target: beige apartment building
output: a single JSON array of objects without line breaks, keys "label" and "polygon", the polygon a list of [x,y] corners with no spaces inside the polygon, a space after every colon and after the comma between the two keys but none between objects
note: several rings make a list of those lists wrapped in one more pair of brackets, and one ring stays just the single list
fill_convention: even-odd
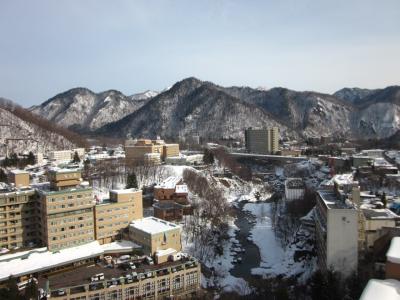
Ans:
[{"label": "beige apartment building", "polygon": [[276,154],[279,150],[279,140],[280,136],[278,127],[274,127],[266,129],[254,129],[250,128],[245,130],[245,140],[246,148],[249,152],[253,153],[264,154]]},{"label": "beige apartment building", "polygon": [[129,236],[132,241],[137,243],[143,246],[143,251],[147,254],[154,255],[156,251],[161,250],[165,250],[170,248],[174,249],[179,252],[182,248],[181,241],[181,228],[179,225],[153,217],[149,217],[137,220],[131,222],[129,228]]},{"label": "beige apartment building", "polygon": [[19,170],[11,170],[8,174],[8,179],[9,183],[14,185],[14,187],[18,188],[25,187],[29,187],[30,183],[29,173],[27,171]]},{"label": "beige apartment building", "polygon": [[0,248],[13,249],[19,247],[31,247],[40,244],[41,240],[40,232],[41,233],[40,225],[41,221],[40,206],[37,195],[34,189],[28,188],[15,188],[5,185],[0,188]]},{"label": "beige apartment building", "polygon": [[179,156],[179,144],[166,144],[163,140],[157,139],[158,140],[142,139],[137,140],[127,140],[125,143],[125,151],[126,159],[129,160],[139,162],[149,162],[158,163],[166,158],[172,157]]},{"label": "beige apartment building", "polygon": [[133,189],[124,189],[122,190],[111,190],[109,199],[105,199],[95,205],[94,209],[95,219],[95,235],[100,244],[109,243],[118,239],[121,239],[123,230],[128,227],[131,221],[142,218],[143,216],[142,191]]},{"label": "beige apartment building", "polygon": [[92,188],[81,184],[81,174],[79,170],[75,169],[70,170],[63,169],[51,170],[48,175],[50,182],[50,190],[40,190],[39,193],[41,199],[42,209],[42,216],[43,242],[51,251],[74,246],[93,241],[95,236],[94,229],[94,205],[92,193]]}]

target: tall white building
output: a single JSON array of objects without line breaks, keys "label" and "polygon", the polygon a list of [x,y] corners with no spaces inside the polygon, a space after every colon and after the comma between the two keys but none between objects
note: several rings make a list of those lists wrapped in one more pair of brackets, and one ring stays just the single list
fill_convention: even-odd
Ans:
[{"label": "tall white building", "polygon": [[319,268],[322,270],[332,269],[341,273],[345,277],[350,275],[357,270],[358,262],[358,212],[353,203],[348,200],[346,194],[342,193],[338,190],[330,191],[326,190],[317,192],[317,201],[315,218],[316,247],[317,251]]}]

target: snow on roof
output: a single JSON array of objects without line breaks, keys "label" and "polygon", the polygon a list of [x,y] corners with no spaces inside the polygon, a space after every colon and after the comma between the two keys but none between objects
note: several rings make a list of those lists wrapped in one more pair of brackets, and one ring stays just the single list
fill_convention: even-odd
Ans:
[{"label": "snow on roof", "polygon": [[[41,248],[14,254],[6,255],[1,257],[2,261],[0,263],[0,281],[8,278],[11,276],[15,277],[47,270],[55,267],[64,265],[83,260],[88,258],[95,257],[112,252],[119,252],[132,251],[133,248],[137,248],[137,244],[127,241],[109,243],[111,244],[100,245],[98,241],[94,241],[92,242],[78,246],[61,250],[56,252],[44,251],[45,248]],[[9,259],[14,257],[16,258],[6,261],[5,258]]]},{"label": "snow on roof", "polygon": [[130,227],[137,229],[152,235],[179,228],[180,230],[180,226],[170,222],[160,219],[153,217],[146,217],[148,218],[144,218],[137,220],[131,222]]},{"label": "snow on roof", "polygon": [[157,250],[155,253],[156,256],[158,257],[167,255],[171,255],[177,252],[178,251],[172,248],[167,248],[169,249],[161,250]]},{"label": "snow on roof", "polygon": [[30,173],[24,170],[16,169],[13,170],[12,170],[9,172],[15,175],[20,174],[28,174]]},{"label": "snow on roof", "polygon": [[137,189],[132,188],[130,189],[118,189],[110,190],[110,193],[121,194],[127,194],[132,193],[137,191]]},{"label": "snow on roof", "polygon": [[359,300],[374,300],[378,299],[387,300],[400,300],[400,283],[398,280],[390,279],[382,280],[374,279],[370,279],[361,296]]},{"label": "snow on roof", "polygon": [[362,203],[361,208],[366,218],[372,220],[379,220],[388,219],[390,220],[399,218],[399,216],[390,210],[385,208],[379,208],[381,209],[375,208],[375,204],[363,204]]},{"label": "snow on roof", "polygon": [[353,183],[353,174],[349,173],[350,174],[339,174],[334,176],[333,178],[334,182],[336,182],[339,186],[348,185],[349,185]]},{"label": "snow on roof", "polygon": [[131,249],[137,249],[142,248],[141,246],[131,241],[121,240],[123,241],[118,241],[106,244],[101,245],[101,247],[105,254],[113,253],[130,252],[133,250]]},{"label": "snow on roof", "polygon": [[393,237],[388,251],[386,254],[387,258],[388,261],[393,263],[400,264],[400,237]]},{"label": "snow on roof", "polygon": [[156,186],[156,188],[160,188],[171,189],[175,188],[178,183],[182,180],[182,177],[178,176],[170,176],[161,183],[160,184]]}]

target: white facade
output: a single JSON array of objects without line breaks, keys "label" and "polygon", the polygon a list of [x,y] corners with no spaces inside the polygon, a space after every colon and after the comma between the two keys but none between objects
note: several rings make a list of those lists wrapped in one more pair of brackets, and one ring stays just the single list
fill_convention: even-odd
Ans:
[{"label": "white facade", "polygon": [[317,250],[319,269],[326,270],[332,268],[340,273],[345,277],[350,275],[357,270],[358,262],[358,211],[346,200],[341,195],[331,191],[318,191],[317,196],[317,202],[315,215],[316,246]]},{"label": "white facade", "polygon": [[60,162],[61,161],[70,161],[71,159],[71,150],[60,150],[56,151],[50,151],[48,154],[48,158],[52,161]]},{"label": "white facade", "polygon": [[292,200],[301,199],[304,197],[305,189],[305,185],[301,178],[288,178],[285,182],[285,198],[290,201]]},{"label": "white facade", "polygon": [[357,270],[358,260],[358,215],[356,209],[328,209],[327,228],[326,264],[328,268],[331,267],[336,270],[339,271],[346,276],[350,275]]}]

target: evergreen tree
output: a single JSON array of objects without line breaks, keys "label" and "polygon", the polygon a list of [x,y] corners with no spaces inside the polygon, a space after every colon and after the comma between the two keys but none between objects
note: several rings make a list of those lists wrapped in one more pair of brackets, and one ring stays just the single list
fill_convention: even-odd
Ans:
[{"label": "evergreen tree", "polygon": [[0,168],[0,182],[7,182],[7,175],[4,170]]},{"label": "evergreen tree", "polygon": [[203,161],[206,164],[213,164],[214,162],[214,155],[209,149],[205,148],[204,150]]},{"label": "evergreen tree", "polygon": [[75,163],[79,163],[81,160],[76,150],[73,157],[73,160],[71,160]]},{"label": "evergreen tree", "polygon": [[138,187],[137,178],[135,173],[133,172],[129,174],[128,173],[127,179],[127,183],[126,187],[127,189],[129,188],[133,188],[137,189]]},{"label": "evergreen tree", "polygon": [[26,287],[25,290],[25,299],[34,300],[38,299],[39,294],[38,291],[38,287],[35,281],[34,280],[30,280],[30,281]]},{"label": "evergreen tree", "polygon": [[35,163],[35,157],[33,153],[31,152],[33,151],[30,151],[27,158],[26,163],[30,165],[34,165]]},{"label": "evergreen tree", "polygon": [[10,278],[6,283],[7,292],[8,296],[6,299],[13,300],[18,300],[22,299],[21,294],[20,296],[19,291],[17,286],[17,282],[15,278]]},{"label": "evergreen tree", "polygon": [[381,201],[383,204],[384,208],[388,207],[387,206],[387,203],[386,194],[384,191],[381,197]]}]

